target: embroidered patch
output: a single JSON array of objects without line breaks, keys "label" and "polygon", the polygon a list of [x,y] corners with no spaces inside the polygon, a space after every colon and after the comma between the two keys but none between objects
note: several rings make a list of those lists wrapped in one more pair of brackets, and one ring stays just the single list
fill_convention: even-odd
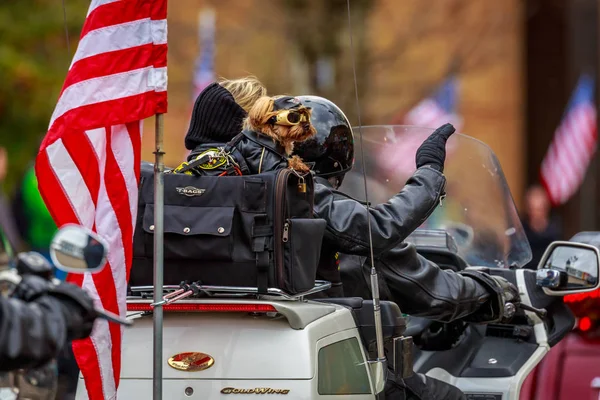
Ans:
[{"label": "embroidered patch", "polygon": [[223,155],[219,149],[215,148],[211,148],[199,154],[199,155],[193,159],[197,160],[207,155],[211,157],[209,161],[205,163],[198,165],[197,168],[208,170],[212,170],[220,167],[227,164],[227,157]]}]

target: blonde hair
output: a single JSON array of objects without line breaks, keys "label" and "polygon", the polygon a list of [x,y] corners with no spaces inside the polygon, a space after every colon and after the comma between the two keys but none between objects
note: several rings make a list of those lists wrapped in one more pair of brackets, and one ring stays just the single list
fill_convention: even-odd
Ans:
[{"label": "blonde hair", "polygon": [[256,100],[248,113],[247,117],[244,121],[244,129],[255,130],[262,126],[266,124],[271,117],[278,113],[272,111],[273,107],[274,99],[270,97],[266,96],[262,96]]},{"label": "blonde hair", "polygon": [[254,76],[248,76],[246,77],[232,80],[221,78],[217,82],[232,94],[237,104],[241,107],[248,113],[258,99],[267,95],[267,88]]}]

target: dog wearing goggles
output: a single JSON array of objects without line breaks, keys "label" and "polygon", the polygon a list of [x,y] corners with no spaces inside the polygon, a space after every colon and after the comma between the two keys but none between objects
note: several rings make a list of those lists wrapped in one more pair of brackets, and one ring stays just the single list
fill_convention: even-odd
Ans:
[{"label": "dog wearing goggles", "polygon": [[267,136],[283,147],[288,158],[289,167],[297,171],[305,173],[311,169],[297,156],[290,157],[293,151],[294,143],[304,141],[315,135],[316,131],[310,121],[311,109],[302,105],[298,99],[289,96],[269,97],[264,96],[258,99],[249,112],[244,126],[256,132]]}]

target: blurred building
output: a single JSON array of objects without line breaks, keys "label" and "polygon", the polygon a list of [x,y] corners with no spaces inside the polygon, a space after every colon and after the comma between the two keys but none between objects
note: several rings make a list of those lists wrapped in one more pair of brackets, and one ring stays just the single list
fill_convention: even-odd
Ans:
[{"label": "blurred building", "polygon": [[[492,1],[462,0],[352,0],[352,27],[363,125],[389,123],[424,98],[452,73],[458,79],[458,110],[465,122],[463,132],[488,143],[499,156],[516,202],[520,204],[526,186],[537,181],[540,163],[563,112],[573,85],[582,69],[596,70],[598,0],[514,0]],[[353,65],[350,51],[346,0],[272,0],[250,1],[228,0],[178,0],[169,2],[169,112],[166,118],[166,162],[173,166],[184,156],[183,137],[187,129],[192,100],[194,60],[198,53],[197,23],[199,10],[209,7],[216,12],[216,38],[215,71],[217,75],[232,78],[253,73],[266,84],[271,94],[321,94],[333,100],[345,110],[354,125],[358,123],[354,96]],[[582,194],[564,209],[567,232],[600,226],[600,216],[595,209],[597,187],[595,170],[599,168],[594,162]],[[153,160],[153,121],[147,121],[143,155],[145,160]]]}]

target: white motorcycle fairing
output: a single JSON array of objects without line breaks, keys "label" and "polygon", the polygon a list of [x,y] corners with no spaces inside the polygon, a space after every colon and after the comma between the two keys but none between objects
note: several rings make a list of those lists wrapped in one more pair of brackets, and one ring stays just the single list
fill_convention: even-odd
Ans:
[{"label": "white motorcycle fairing", "polygon": [[[516,339],[508,338],[498,342],[499,344],[491,354],[485,353],[486,362],[489,366],[489,376],[455,376],[443,368],[437,367],[430,369],[423,367],[428,362],[436,364],[435,358],[442,352],[431,352],[423,351],[415,361],[414,370],[456,386],[464,392],[468,399],[513,400],[519,400],[521,388],[526,378],[539,363],[550,349],[547,332],[543,322],[535,313],[526,311],[527,316],[533,324],[536,345],[533,350],[529,352],[531,346],[526,349],[527,353],[522,359],[518,359],[514,354],[507,354],[504,347],[502,341],[517,347],[519,343],[513,343]],[[522,302],[527,305],[532,305],[525,280],[525,274],[533,272],[526,270],[516,270],[515,274]],[[499,376],[498,369],[510,362],[512,367],[516,369],[516,374],[509,376]],[[481,340],[491,340],[484,333]],[[481,353],[476,353],[475,358],[481,357]],[[472,325],[470,329],[477,329]]]},{"label": "white motorcycle fairing", "polygon": [[[318,393],[336,390],[335,398],[339,398],[339,390],[349,382],[356,382],[351,389],[361,388],[363,393],[344,396],[356,399],[374,399],[371,379],[359,333],[351,313],[347,308],[337,305],[312,302],[221,300],[191,300],[178,302],[177,305],[191,307],[195,305],[215,303],[224,304],[271,304],[285,316],[251,315],[240,313],[165,312],[164,319],[165,328],[164,335],[163,396],[167,399],[214,399],[229,398],[235,394],[253,394],[252,390],[277,397],[283,396],[287,399],[329,398]],[[123,337],[123,351],[121,380],[118,391],[119,398],[127,399],[152,398],[152,316],[135,317],[135,329],[126,330]],[[192,372],[177,370],[168,363],[168,358],[184,352],[203,352],[214,359],[214,365],[204,370]],[[335,351],[329,356],[321,350],[335,343],[346,343],[345,347]],[[82,381],[78,386],[77,399],[88,399],[85,388]],[[151,301],[137,300],[129,304],[147,304]],[[321,372],[321,388],[318,387],[317,371]]]}]

